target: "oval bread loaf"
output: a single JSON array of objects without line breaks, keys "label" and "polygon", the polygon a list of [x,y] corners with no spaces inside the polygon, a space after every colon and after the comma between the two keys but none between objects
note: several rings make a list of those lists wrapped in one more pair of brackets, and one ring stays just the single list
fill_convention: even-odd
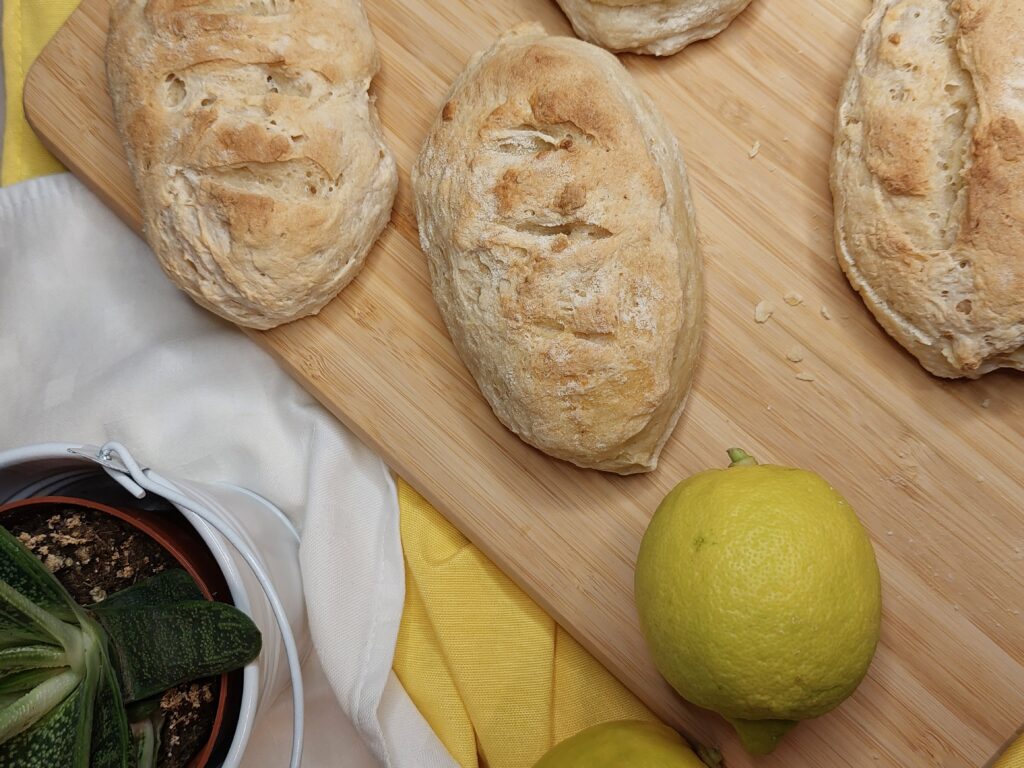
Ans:
[{"label": "oval bread loaf", "polygon": [[680,152],[664,121],[612,54],[572,38],[547,36],[538,24],[515,27],[488,50],[475,56],[453,86],[413,169],[413,186],[422,246],[428,257],[435,299],[458,351],[499,419],[523,439],[550,455],[584,466],[626,474],[651,470],[682,411],[697,356],[702,314],[701,270],[691,201]]},{"label": "oval bread loaf", "polygon": [[658,55],[662,56],[674,54],[691,43],[712,37],[722,31],[749,4],[750,0],[557,0],[578,35],[584,39],[613,51]]},{"label": "oval bread loaf", "polygon": [[976,377],[1000,367],[1024,368],[1024,0],[878,0],[866,23],[840,102],[832,167],[836,243],[840,265],[881,324],[933,374],[946,377]]},{"label": "oval bread loaf", "polygon": [[115,0],[107,49],[107,75],[118,125],[141,200],[145,234],[165,272],[200,304],[239,325],[265,329],[317,312],[354,277],[389,218],[397,184],[396,165],[382,138],[368,86],[379,65],[369,24],[357,0]]}]

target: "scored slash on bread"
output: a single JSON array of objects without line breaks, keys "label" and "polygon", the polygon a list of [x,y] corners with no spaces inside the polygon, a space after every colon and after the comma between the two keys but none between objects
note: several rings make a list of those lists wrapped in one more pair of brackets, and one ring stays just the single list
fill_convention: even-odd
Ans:
[{"label": "scored slash on bread", "polygon": [[242,326],[265,329],[317,312],[354,277],[389,218],[397,186],[397,170],[384,141],[367,87],[380,66],[369,25],[359,0],[164,0],[115,0],[107,49],[107,76],[118,125],[142,204],[145,235],[167,275],[201,305]]},{"label": "scored slash on bread", "polygon": [[1024,0],[878,0],[866,23],[839,105],[832,169],[836,243],[840,265],[880,323],[933,374],[946,377],[976,377],[1000,367],[1024,369]]},{"label": "scored slash on bread", "polygon": [[476,55],[452,87],[412,170],[414,199],[422,246],[428,258],[434,296],[457,350],[499,419],[524,440],[551,455],[587,467],[626,474],[651,470],[681,413],[696,362],[702,319],[702,280],[693,209],[680,151],[664,120],[612,54],[572,38],[547,36],[538,24],[528,24],[506,33],[488,50]]}]

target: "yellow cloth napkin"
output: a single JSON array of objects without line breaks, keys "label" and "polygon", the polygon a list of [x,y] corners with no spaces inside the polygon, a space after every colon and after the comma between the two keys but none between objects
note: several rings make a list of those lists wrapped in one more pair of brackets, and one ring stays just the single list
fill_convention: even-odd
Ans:
[{"label": "yellow cloth napkin", "polygon": [[653,715],[553,620],[405,482],[398,480],[401,529],[406,569],[406,599],[393,667],[412,699],[454,757],[465,768],[529,768],[552,745],[593,724],[618,719],[654,719]]},{"label": "yellow cloth napkin", "polygon": [[992,767],[993,768],[1024,768],[1024,734],[1008,747]]},{"label": "yellow cloth napkin", "polygon": [[0,185],[6,186],[33,177],[61,171],[63,167],[42,145],[25,120],[22,104],[23,83],[29,68],[46,43],[77,5],[79,0],[3,0],[2,44],[3,48],[6,103],[2,162],[0,162]]}]

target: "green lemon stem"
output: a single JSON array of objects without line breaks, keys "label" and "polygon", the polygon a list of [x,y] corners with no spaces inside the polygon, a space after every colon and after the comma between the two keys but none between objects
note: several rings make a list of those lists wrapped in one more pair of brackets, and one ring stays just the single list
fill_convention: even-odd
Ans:
[{"label": "green lemon stem", "polygon": [[704,764],[710,768],[721,768],[723,761],[721,753],[717,748],[702,746],[698,746],[697,753],[699,758]]},{"label": "green lemon stem", "polygon": [[782,737],[797,724],[797,721],[789,720],[748,720],[727,718],[738,734],[745,750],[752,755],[766,755],[773,751]]},{"label": "green lemon stem", "polygon": [[729,467],[744,466],[754,466],[758,464],[757,460],[742,449],[738,448],[729,448],[727,453],[731,461]]}]

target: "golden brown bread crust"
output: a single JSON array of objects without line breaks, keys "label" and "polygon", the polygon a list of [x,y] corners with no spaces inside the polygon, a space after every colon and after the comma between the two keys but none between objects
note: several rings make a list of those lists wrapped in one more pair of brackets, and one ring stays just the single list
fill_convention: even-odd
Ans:
[{"label": "golden brown bread crust", "polygon": [[454,84],[413,169],[413,189],[422,245],[429,259],[434,295],[456,347],[500,420],[529,443],[554,456],[585,466],[626,474],[652,469],[680,414],[696,362],[701,326],[701,271],[692,206],[680,153],[663,119],[612,54],[575,39],[547,36],[538,24],[519,26],[474,58]]},{"label": "golden brown bread crust", "polygon": [[107,73],[117,121],[141,198],[146,236],[166,273],[203,306],[238,324],[265,329],[316,312],[353,278],[388,219],[397,185],[396,165],[383,141],[368,86],[379,65],[367,19],[358,0],[115,0],[107,49]]},{"label": "golden brown bread crust", "polygon": [[630,52],[663,56],[674,54],[693,42],[709,38],[721,32],[749,4],[750,0],[557,0],[578,35],[583,39],[617,52]]},{"label": "golden brown bread crust", "polygon": [[837,252],[843,269],[885,329],[937,376],[973,378],[1000,367],[1024,369],[1024,0],[878,0],[866,23],[840,102],[832,167]]}]

